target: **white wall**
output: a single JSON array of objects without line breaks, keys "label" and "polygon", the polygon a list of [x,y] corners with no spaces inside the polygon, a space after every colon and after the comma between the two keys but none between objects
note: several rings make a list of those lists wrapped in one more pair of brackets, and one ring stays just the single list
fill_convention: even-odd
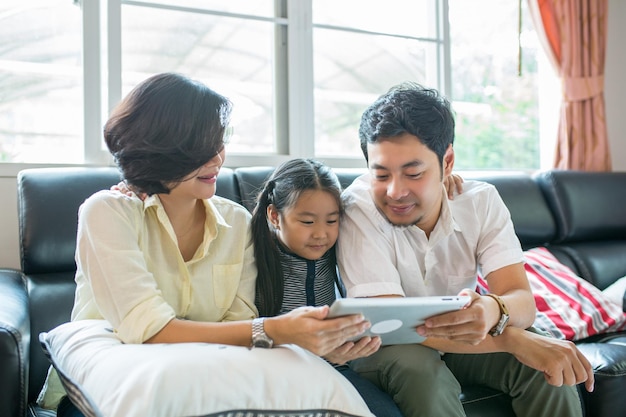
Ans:
[{"label": "white wall", "polygon": [[626,49],[623,42],[626,37],[626,2],[622,0],[609,0],[608,38],[605,74],[605,90],[606,114],[613,170],[618,171],[626,171],[626,114],[624,110],[626,98],[626,81],[623,76],[626,72]]},{"label": "white wall", "polygon": [[[626,104],[626,81],[623,76],[626,72],[626,50],[623,46],[623,41],[626,37],[626,24],[626,2],[622,0],[609,0],[608,45],[605,76],[605,94],[608,132],[612,156],[613,171],[626,171],[626,115],[623,109]],[[19,269],[19,255],[17,217],[16,182],[15,169],[8,167],[0,167],[0,195],[2,199],[0,205],[0,267],[14,268]]]},{"label": "white wall", "polygon": [[19,269],[19,253],[18,238],[17,215],[16,179],[13,175],[8,177],[0,177],[0,196],[2,196],[0,207],[0,267],[14,268]]}]

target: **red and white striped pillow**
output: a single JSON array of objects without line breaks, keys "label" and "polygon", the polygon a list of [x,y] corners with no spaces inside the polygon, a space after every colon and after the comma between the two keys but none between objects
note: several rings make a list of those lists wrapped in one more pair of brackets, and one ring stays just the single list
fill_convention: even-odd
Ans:
[{"label": "red and white striped pillow", "polygon": [[[561,263],[545,248],[540,247],[531,249],[525,252],[525,268],[538,311],[534,325],[547,331],[557,338],[575,341],[597,334],[623,330],[626,326],[626,314],[622,310],[622,306],[616,304],[606,297],[599,289],[577,275],[569,268]],[[479,275],[477,291],[482,294],[489,292],[487,282]]]}]

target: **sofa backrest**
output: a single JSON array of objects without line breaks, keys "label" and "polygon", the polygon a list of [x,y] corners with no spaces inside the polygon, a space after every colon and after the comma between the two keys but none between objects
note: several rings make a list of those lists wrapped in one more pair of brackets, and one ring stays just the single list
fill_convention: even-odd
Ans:
[{"label": "sofa backrest", "polygon": [[593,172],[553,170],[537,173],[536,179],[544,193],[551,210],[555,213],[558,224],[558,235],[555,240],[562,243],[601,240],[621,240],[626,238],[626,172]]},{"label": "sofa backrest", "polygon": [[234,170],[240,198],[239,202],[251,212],[252,212],[255,206],[257,195],[261,190],[265,181],[267,180],[275,168],[267,166],[256,166],[254,167],[241,167]]},{"label": "sofa backrest", "polygon": [[516,233],[523,247],[528,248],[545,245],[557,236],[556,221],[539,186],[530,175],[523,173],[515,173],[511,174],[500,173],[496,174],[468,176],[468,179],[474,179],[489,182],[495,186],[510,212]]},{"label": "sofa backrest", "polygon": [[[261,190],[265,182],[273,172],[274,167],[264,166],[257,166],[255,167],[242,167],[235,169],[235,175],[239,189],[240,201],[251,213],[256,203],[256,197]],[[341,184],[342,188],[346,188],[358,176],[366,172],[365,169],[353,168],[335,168],[333,170],[337,176]]]},{"label": "sofa backrest", "polygon": [[542,189],[550,209],[555,215],[558,233],[549,249],[562,260],[569,259],[568,263],[573,264],[575,271],[600,289],[604,289],[617,279],[626,276],[626,185],[626,172],[594,172],[551,170],[538,173],[535,179]]},{"label": "sofa backrest", "polygon": [[47,273],[69,271],[75,269],[74,258],[78,206],[96,190],[107,188],[119,181],[119,172],[113,168],[45,168],[22,170],[18,175],[18,213],[22,271],[27,274]]}]

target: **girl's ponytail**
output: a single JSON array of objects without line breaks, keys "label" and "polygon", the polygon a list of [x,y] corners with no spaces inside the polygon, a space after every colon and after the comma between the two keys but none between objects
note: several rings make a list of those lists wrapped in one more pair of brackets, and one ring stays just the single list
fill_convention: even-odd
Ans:
[{"label": "girl's ponytail", "polygon": [[259,311],[260,316],[274,316],[279,314],[282,303],[284,288],[282,277],[282,271],[276,239],[271,229],[266,216],[268,206],[273,203],[274,181],[269,180],[257,198],[257,203],[253,211],[251,225],[254,247],[254,253],[258,272],[256,284],[256,298],[255,303]]}]

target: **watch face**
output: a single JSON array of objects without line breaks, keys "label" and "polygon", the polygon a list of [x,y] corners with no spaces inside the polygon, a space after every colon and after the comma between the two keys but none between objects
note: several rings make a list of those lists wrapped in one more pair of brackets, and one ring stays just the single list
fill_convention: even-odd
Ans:
[{"label": "watch face", "polygon": [[254,347],[265,348],[271,348],[272,346],[271,342],[263,338],[258,338],[260,339],[255,340],[253,344]]}]

